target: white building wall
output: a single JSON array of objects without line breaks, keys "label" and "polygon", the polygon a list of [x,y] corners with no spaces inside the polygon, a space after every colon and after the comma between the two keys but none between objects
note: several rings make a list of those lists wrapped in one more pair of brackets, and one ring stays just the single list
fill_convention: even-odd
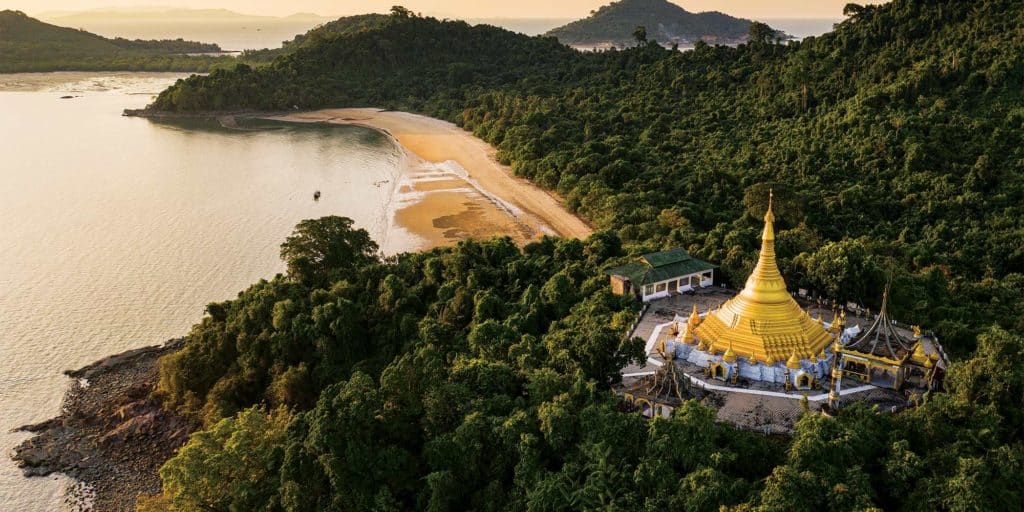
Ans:
[{"label": "white building wall", "polygon": [[[670,279],[647,285],[641,288],[641,297],[643,302],[646,302],[657,299],[667,297],[674,292],[678,293],[690,291],[694,290],[690,284],[691,278],[695,277],[699,278],[699,287],[707,287],[713,285],[714,271],[710,270],[710,278],[706,279],[702,278],[703,272],[695,273]],[[670,290],[668,284],[675,280],[678,284],[675,290]],[[659,286],[665,287],[662,291],[658,291]],[[648,287],[650,287],[650,293],[648,293]],[[680,284],[683,282],[687,283],[684,285]]]}]

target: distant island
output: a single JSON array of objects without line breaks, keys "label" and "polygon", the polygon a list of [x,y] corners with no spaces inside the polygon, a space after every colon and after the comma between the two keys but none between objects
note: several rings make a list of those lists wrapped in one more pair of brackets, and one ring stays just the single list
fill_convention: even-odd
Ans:
[{"label": "distant island", "polygon": [[666,45],[676,44],[686,46],[702,41],[712,44],[739,44],[747,41],[752,21],[735,17],[719,12],[692,13],[666,0],[619,0],[591,12],[591,16],[551,30],[546,34],[557,38],[564,44],[576,47],[628,47],[637,44],[635,33],[639,27],[644,27],[645,37]]},{"label": "distant island", "polygon": [[41,13],[38,17],[49,22],[65,25],[81,26],[126,25],[167,24],[189,22],[197,22],[213,24],[249,24],[255,27],[261,24],[277,22],[308,23],[323,23],[331,20],[332,18],[310,13],[297,13],[285,17],[245,14],[225,9],[194,9],[163,7],[152,7],[150,8],[108,8],[79,11],[56,11]]},{"label": "distant island", "polygon": [[131,40],[123,38],[108,38],[82,30],[52,25],[31,17],[20,11],[0,10],[0,72],[85,71],[207,71],[216,66],[233,62],[234,58],[217,55],[223,51],[218,45],[177,39],[171,40]]},{"label": "distant island", "polygon": [[56,25],[80,28],[109,37],[118,36],[147,39],[181,38],[217,42],[222,48],[239,51],[248,49],[281,48],[281,42],[289,40],[296,34],[302,34],[319,25],[333,21],[334,18],[311,13],[298,13],[286,16],[253,15],[224,9],[190,9],[164,6],[160,7],[120,8],[107,8],[77,11],[51,12],[40,13],[37,18]]}]

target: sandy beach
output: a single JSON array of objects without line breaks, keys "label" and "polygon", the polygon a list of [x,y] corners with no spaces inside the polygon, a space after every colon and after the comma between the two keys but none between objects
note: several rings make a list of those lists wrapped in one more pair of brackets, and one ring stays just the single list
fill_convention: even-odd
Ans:
[{"label": "sandy beach", "polygon": [[493,147],[452,123],[409,113],[366,108],[353,109],[329,109],[278,116],[269,119],[297,122],[314,122],[363,125],[387,132],[405,149],[410,161],[408,175],[399,192],[403,198],[395,212],[395,222],[427,240],[430,246],[450,244],[467,237],[479,238],[505,234],[522,243],[546,234],[586,239],[593,231],[587,224],[564,208],[559,198],[524,179],[514,176],[510,169],[497,161]]}]

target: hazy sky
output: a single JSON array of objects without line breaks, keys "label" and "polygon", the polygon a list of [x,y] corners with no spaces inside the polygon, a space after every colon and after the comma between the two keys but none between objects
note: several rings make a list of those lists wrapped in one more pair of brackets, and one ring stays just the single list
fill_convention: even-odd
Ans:
[{"label": "hazy sky", "polygon": [[[300,12],[311,12],[324,15],[342,15],[372,12],[385,12],[393,5],[398,4],[425,14],[454,17],[556,17],[575,18],[585,16],[589,11],[609,2],[611,0],[148,0],[5,0],[0,7],[18,9],[34,14],[56,10],[82,10],[106,7],[125,7],[158,6],[200,8],[224,8],[251,14],[284,15]],[[718,10],[737,16],[756,18],[840,18],[843,7],[850,0],[672,0],[690,11]],[[880,3],[868,0],[862,3]]]}]

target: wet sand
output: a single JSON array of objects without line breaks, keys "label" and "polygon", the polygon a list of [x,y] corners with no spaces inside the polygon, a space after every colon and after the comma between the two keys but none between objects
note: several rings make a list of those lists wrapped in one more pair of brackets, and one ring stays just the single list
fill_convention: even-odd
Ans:
[{"label": "wet sand", "polygon": [[561,199],[524,179],[514,176],[509,168],[497,162],[493,147],[451,123],[410,113],[361,108],[357,109],[328,109],[268,118],[296,122],[315,122],[362,125],[383,131],[392,136],[406,151],[408,159],[407,173],[397,191],[399,196],[394,218],[396,223],[425,239],[428,247],[451,244],[468,237],[484,238],[496,235],[508,235],[520,243],[548,234],[566,237],[585,238],[593,232],[589,226],[562,206]]}]

